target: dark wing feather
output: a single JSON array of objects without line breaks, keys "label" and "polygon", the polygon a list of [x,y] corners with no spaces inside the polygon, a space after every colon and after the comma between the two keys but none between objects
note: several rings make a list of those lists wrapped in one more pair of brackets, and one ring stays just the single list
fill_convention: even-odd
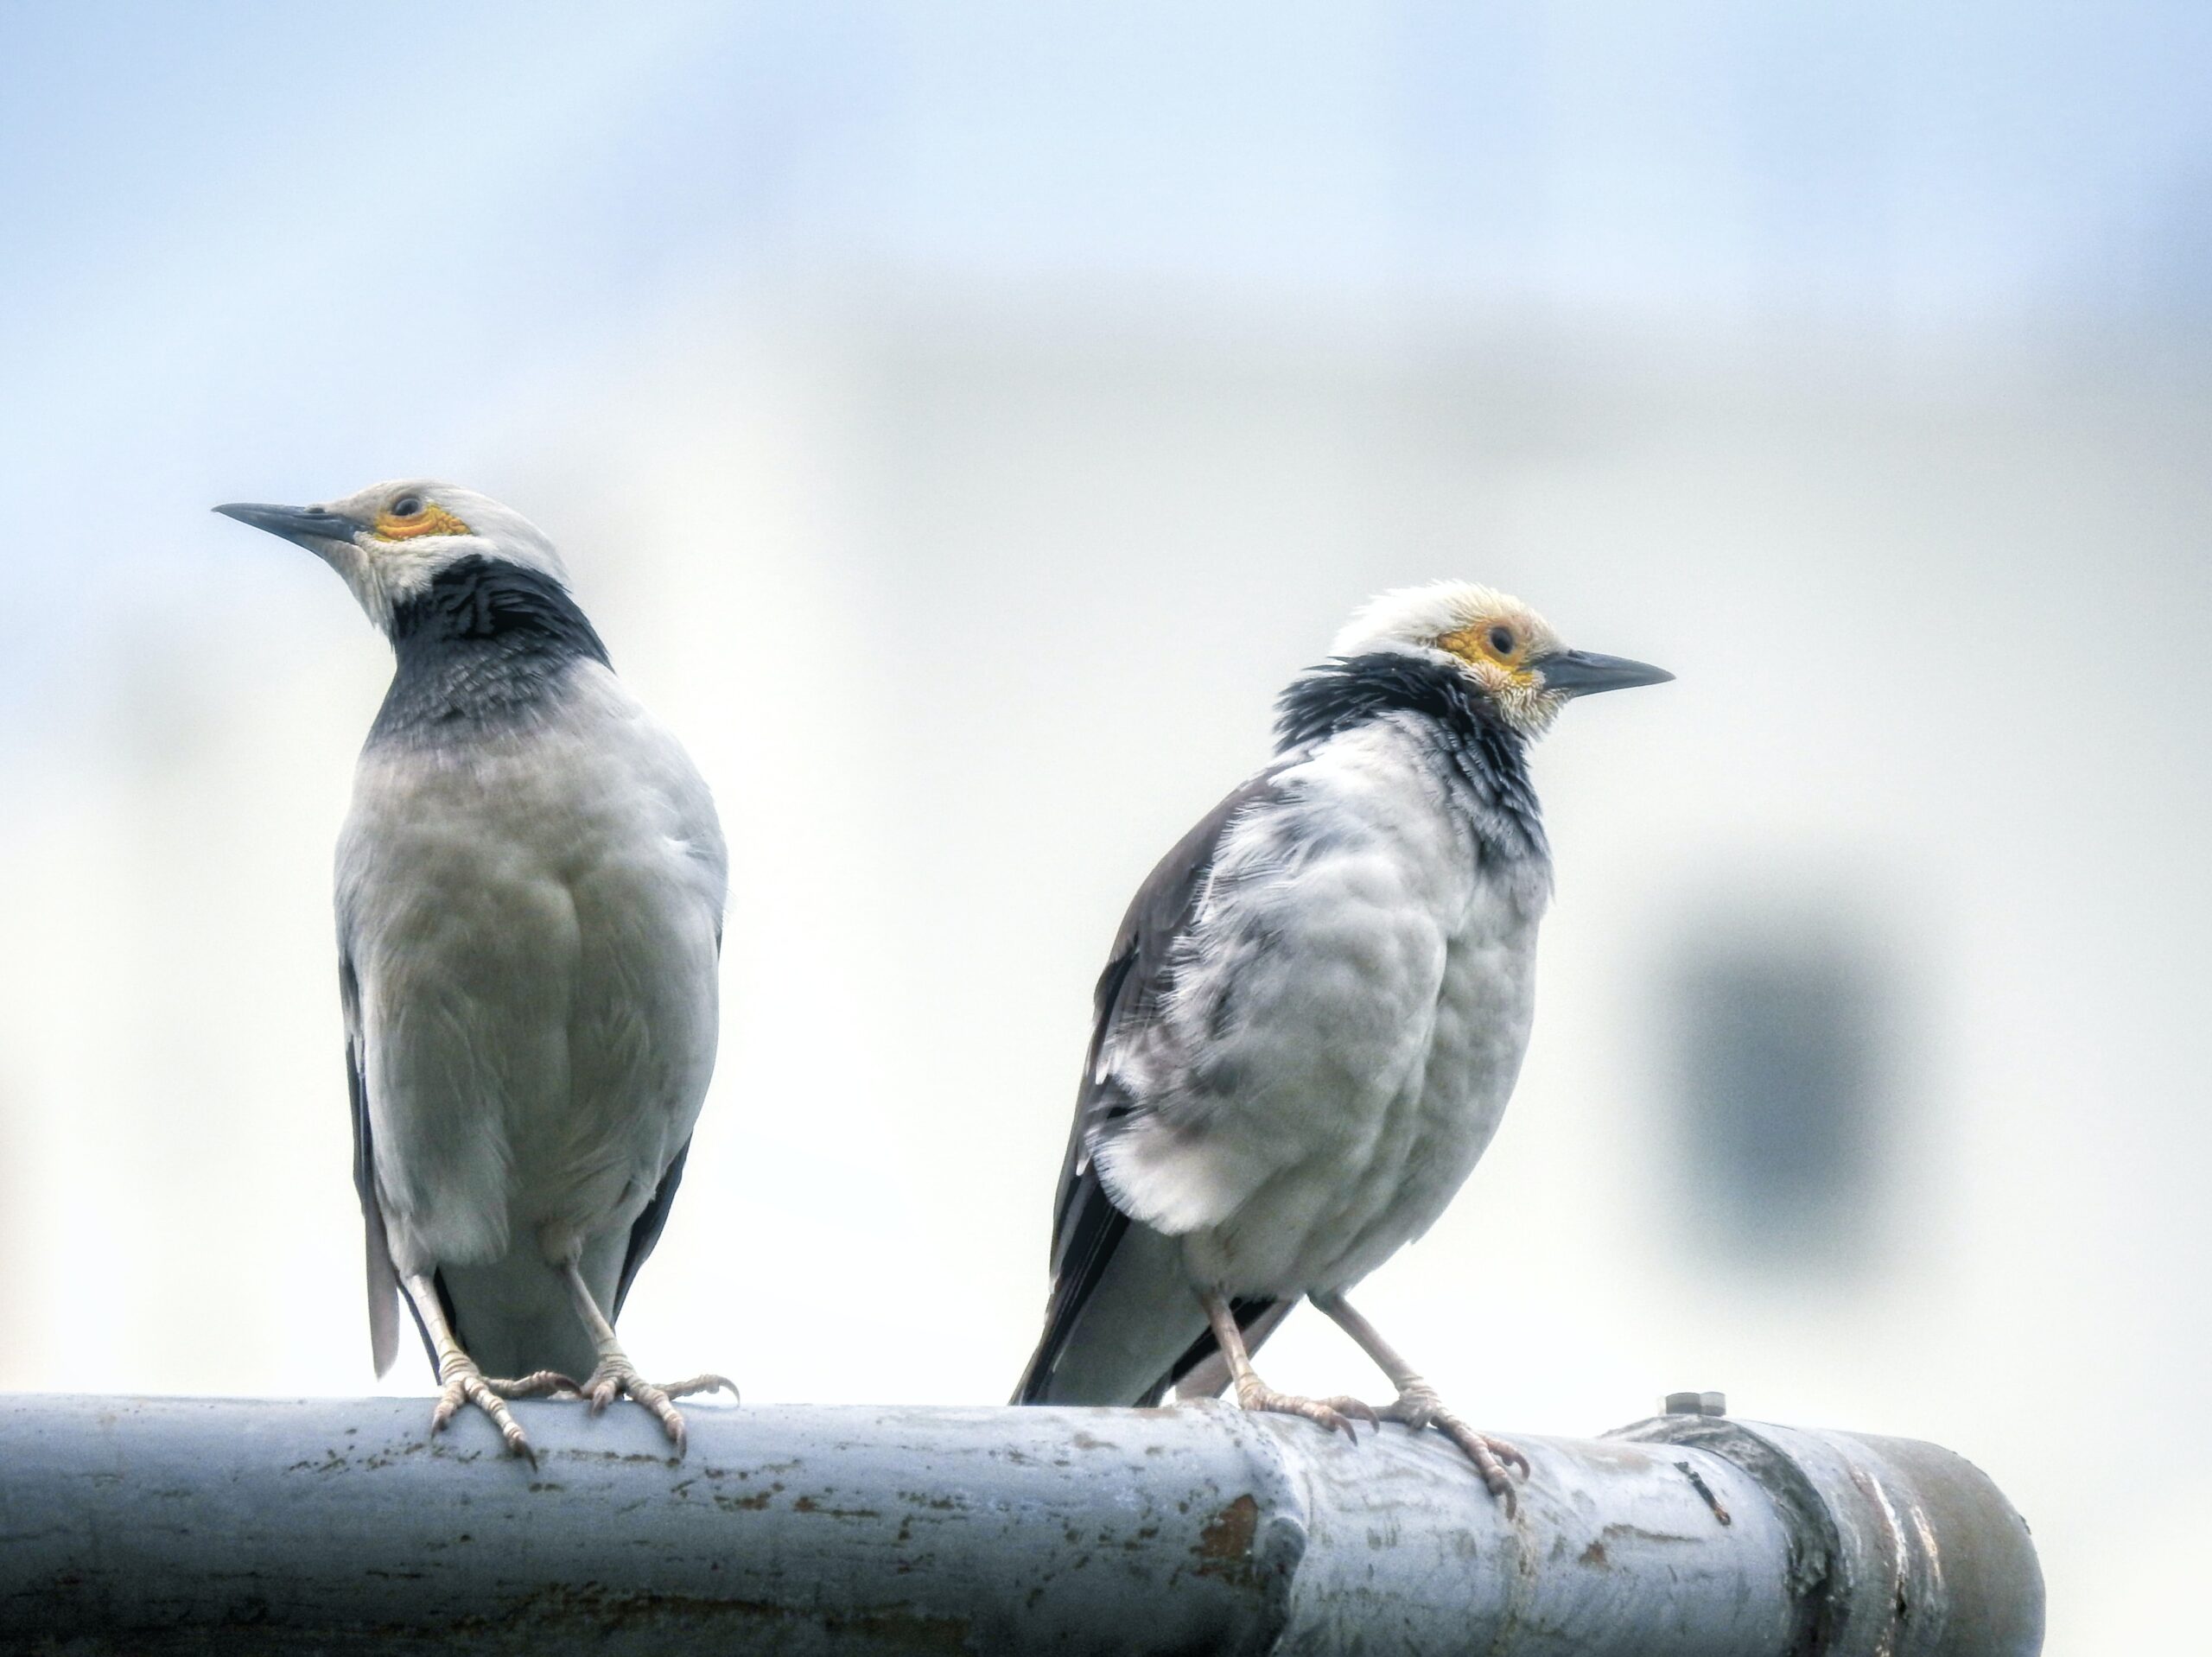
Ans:
[{"label": "dark wing feather", "polygon": [[659,1240],[683,1171],[691,1140],[687,1138],[664,1171],[650,1203],[632,1224],[610,1314],[610,1322],[619,1317],[634,1278]]},{"label": "dark wing feather", "polygon": [[[688,1136],[664,1172],[650,1203],[632,1223],[608,1320],[618,1318],[635,1277],[657,1245],[664,1229],[685,1166],[691,1140]],[[717,960],[722,943],[723,917],[717,913],[715,921],[715,940]]]},{"label": "dark wing feather", "polygon": [[[1088,1135],[1101,1119],[1125,1104],[1115,1085],[1098,1081],[1100,1053],[1125,1030],[1151,1022],[1172,986],[1173,949],[1191,925],[1224,832],[1243,810],[1271,790],[1280,771],[1298,757],[1287,755],[1232,791],[1172,848],[1146,879],[1128,910],[1094,995],[1094,1023],[1056,1202],[1052,1252],[1052,1282],[1043,1335],[1013,1396],[1014,1404],[1045,1402],[1055,1365],[1132,1222],[1109,1197],[1085,1152]],[[1210,1334],[1200,1339],[1145,1396],[1127,1402],[1152,1406],[1179,1377],[1217,1349]],[[1240,1324],[1257,1317],[1270,1302],[1237,1302]]]},{"label": "dark wing feather", "polygon": [[[358,981],[349,954],[341,951],[340,964],[341,1008],[346,1032],[346,1057],[353,1140],[353,1176],[364,1220],[365,1279],[374,1368],[382,1375],[396,1356],[397,1304],[404,1299],[390,1254],[385,1225],[376,1189],[371,1126],[365,1074]],[[417,1312],[415,1318],[434,1373],[437,1367],[436,1353]]]}]

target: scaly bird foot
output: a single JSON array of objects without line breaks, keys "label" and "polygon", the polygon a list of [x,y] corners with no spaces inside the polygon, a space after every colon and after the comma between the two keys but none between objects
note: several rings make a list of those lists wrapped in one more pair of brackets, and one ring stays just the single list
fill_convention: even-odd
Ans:
[{"label": "scaly bird foot", "polygon": [[537,1464],[536,1451],[508,1409],[505,1399],[554,1392],[566,1379],[545,1371],[516,1381],[488,1380],[472,1360],[455,1353],[442,1365],[442,1385],[432,1413],[431,1431],[435,1436],[466,1403],[482,1409],[501,1432],[508,1451]]},{"label": "scaly bird foot", "polygon": [[1249,1412],[1287,1413],[1312,1420],[1332,1432],[1340,1430],[1357,1443],[1352,1417],[1378,1425],[1380,1419],[1372,1406],[1356,1398],[1339,1396],[1319,1400],[1280,1393],[1253,1378],[1239,1385],[1236,1392],[1239,1406]]},{"label": "scaly bird foot", "polygon": [[735,1383],[719,1374],[704,1374],[664,1387],[645,1381],[626,1359],[618,1356],[603,1359],[592,1375],[582,1383],[580,1393],[589,1399],[593,1414],[602,1413],[618,1396],[626,1396],[650,1409],[658,1418],[681,1459],[687,1449],[688,1433],[683,1418],[672,1401],[675,1398],[727,1388],[734,1400],[740,1395]]},{"label": "scaly bird foot", "polygon": [[1440,1395],[1426,1383],[1416,1380],[1402,1388],[1398,1398],[1380,1413],[1382,1419],[1400,1422],[1418,1432],[1433,1426],[1450,1438],[1473,1462],[1491,1495],[1503,1503],[1510,1520],[1517,1512],[1517,1501],[1507,1469],[1514,1466],[1524,1478],[1530,1470],[1527,1456],[1509,1442],[1478,1432],[1446,1407]]}]

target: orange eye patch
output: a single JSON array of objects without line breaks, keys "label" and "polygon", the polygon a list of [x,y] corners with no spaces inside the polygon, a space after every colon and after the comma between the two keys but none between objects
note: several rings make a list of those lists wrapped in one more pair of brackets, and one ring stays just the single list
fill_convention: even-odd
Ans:
[{"label": "orange eye patch", "polygon": [[429,536],[465,536],[471,533],[467,525],[442,507],[428,503],[416,512],[402,517],[387,511],[378,513],[373,532],[381,538],[395,540]]},{"label": "orange eye patch", "polygon": [[[1520,633],[1511,629],[1501,629],[1499,624],[1485,621],[1438,638],[1437,647],[1469,662],[1487,661],[1510,667],[1516,664],[1527,648]],[[1492,634],[1503,630],[1507,635],[1509,648],[1501,652]]]}]

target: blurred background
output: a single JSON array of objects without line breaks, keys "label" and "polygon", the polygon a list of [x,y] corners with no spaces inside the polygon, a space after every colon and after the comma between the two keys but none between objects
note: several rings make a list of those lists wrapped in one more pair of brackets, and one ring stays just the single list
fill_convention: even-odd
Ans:
[{"label": "blurred background", "polygon": [[[1049,1211],[1096,973],[1127,896],[1160,853],[1266,752],[1272,696],[1372,590],[1451,574],[1521,593],[1580,644],[1666,663],[1678,684],[1573,709],[1537,758],[1560,870],[1534,1046],[1506,1127],[1451,1215],[1365,1290],[1362,1305],[1471,1415],[1499,1429],[1587,1435],[1650,1413],[1668,1389],[1724,1387],[1737,1413],[1934,1438],[1980,1462],[2029,1516],[2051,1580],[2052,1653],[2175,1649],[2176,1596],[2208,1548],[2206,1220],[2207,643],[2212,637],[2212,12],[2168,3],[1403,3],[1317,7],[948,5],[30,7],[0,9],[0,1384],[16,1388],[352,1394],[370,1384],[328,906],[329,851],[390,658],[338,582],[310,556],[207,512],[229,498],[315,501],[393,474],[454,478],[518,505],[556,536],[621,670],[687,741],[716,789],[734,854],[724,1056],[671,1227],[624,1324],[648,1372],[726,1368],[753,1399],[995,1400],[1013,1384],[1041,1311]],[[1378,1384],[1345,1341],[1307,1317],[1269,1349],[1270,1380],[1323,1393]],[[425,1390],[411,1350],[385,1386]]]}]

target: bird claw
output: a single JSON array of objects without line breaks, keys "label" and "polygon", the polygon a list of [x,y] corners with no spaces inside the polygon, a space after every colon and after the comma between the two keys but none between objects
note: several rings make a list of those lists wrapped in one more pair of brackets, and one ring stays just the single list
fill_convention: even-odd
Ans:
[{"label": "bird claw", "polygon": [[1319,1400],[1347,1419],[1347,1432],[1351,1432],[1350,1420],[1354,1418],[1364,1421],[1371,1427],[1378,1430],[1382,1418],[1372,1404],[1357,1397],[1339,1395]]},{"label": "bird claw", "polygon": [[1237,1399],[1240,1407],[1249,1412],[1291,1414],[1312,1420],[1332,1432],[1341,1430],[1356,1444],[1357,1436],[1351,1419],[1356,1416],[1379,1425],[1379,1418],[1372,1406],[1359,1399],[1340,1396],[1318,1400],[1280,1392],[1254,1380],[1238,1387]]},{"label": "bird claw", "polygon": [[508,1400],[541,1396],[557,1398],[581,1398],[584,1395],[582,1388],[575,1380],[564,1374],[549,1369],[535,1372],[529,1375],[512,1380],[485,1378],[485,1385],[500,1398]]},{"label": "bird claw", "polygon": [[1480,1433],[1448,1410],[1435,1390],[1419,1381],[1402,1388],[1397,1399],[1382,1412],[1382,1418],[1405,1425],[1418,1433],[1433,1425],[1449,1438],[1472,1461],[1491,1495],[1503,1504],[1509,1520],[1517,1513],[1517,1501],[1507,1469],[1513,1468],[1525,1479],[1531,1471],[1527,1455],[1508,1441]]},{"label": "bird claw", "polygon": [[727,1390],[734,1403],[741,1400],[738,1385],[725,1376],[709,1371],[681,1381],[666,1385],[663,1389],[671,1399],[685,1396],[709,1394],[719,1390]]},{"label": "bird claw", "polygon": [[472,1362],[448,1360],[446,1377],[432,1412],[431,1433],[441,1432],[465,1403],[482,1409],[499,1430],[509,1452],[537,1465],[537,1451],[507,1407],[505,1397],[531,1395],[529,1392],[502,1393],[502,1387],[517,1387],[537,1381],[537,1375],[518,1382],[488,1381]]},{"label": "bird claw", "polygon": [[604,1359],[594,1374],[575,1389],[577,1396],[588,1398],[592,1414],[601,1414],[618,1396],[627,1396],[655,1414],[681,1460],[688,1447],[688,1430],[683,1418],[672,1401],[675,1398],[727,1389],[734,1400],[740,1396],[736,1384],[720,1374],[704,1374],[663,1387],[645,1381],[626,1358]]}]

